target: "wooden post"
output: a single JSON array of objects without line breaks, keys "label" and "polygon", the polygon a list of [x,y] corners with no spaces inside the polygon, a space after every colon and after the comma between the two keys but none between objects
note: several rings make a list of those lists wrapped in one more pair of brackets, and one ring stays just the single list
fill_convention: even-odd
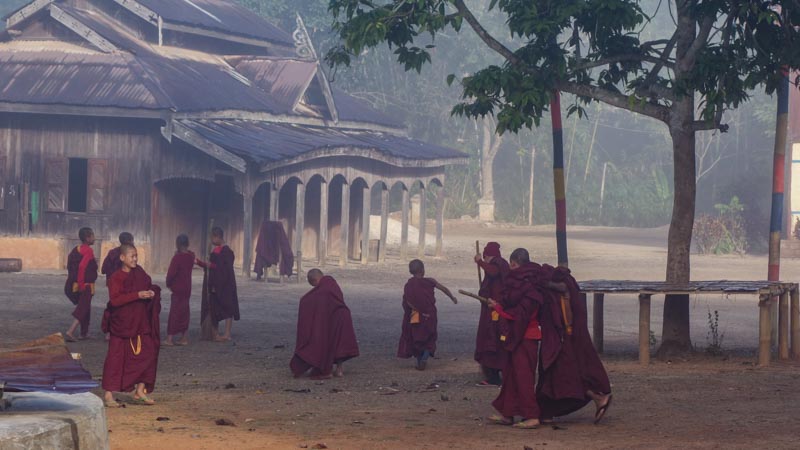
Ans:
[{"label": "wooden post", "polygon": [[253,245],[252,214],[253,198],[250,180],[248,174],[244,174],[244,179],[242,185],[243,207],[243,252],[242,275],[247,278],[251,278],[251,274]]},{"label": "wooden post", "polygon": [[271,221],[277,221],[278,220],[279,191],[274,184],[270,183],[270,208],[269,217]]},{"label": "wooden post", "polygon": [[369,256],[370,219],[371,213],[371,190],[366,184],[362,190],[362,205],[361,228],[361,264],[365,266],[368,262]]},{"label": "wooden post", "polygon": [[422,259],[425,255],[426,219],[426,208],[427,204],[425,187],[421,185],[420,190],[420,197],[419,228],[418,251],[418,258]]},{"label": "wooden post", "polygon": [[408,189],[404,187],[402,191],[402,199],[401,222],[401,246],[400,250],[402,262],[407,262],[409,221],[409,193]]},{"label": "wooden post", "polygon": [[800,360],[800,289],[796,284],[791,292],[791,304],[790,308],[791,312],[791,351],[792,359],[796,360]]},{"label": "wooden post", "polygon": [[349,241],[349,226],[350,192],[350,186],[346,183],[342,183],[341,214],[341,219],[340,224],[341,228],[340,251],[340,258],[339,263],[340,267],[346,267],[347,263],[349,247],[348,245]]},{"label": "wooden post", "polygon": [[385,186],[381,192],[381,227],[380,232],[379,255],[379,262],[384,263],[386,258],[386,251],[388,228],[388,226],[389,193],[391,192]]},{"label": "wooden post", "polygon": [[437,193],[436,204],[436,235],[435,256],[440,259],[443,255],[443,219],[444,211],[445,193],[444,186],[440,186]]},{"label": "wooden post", "polygon": [[[603,353],[604,349],[604,293],[593,293],[593,341],[595,348],[598,353]],[[648,334],[648,345],[649,343],[649,332]]]},{"label": "wooden post", "polygon": [[297,274],[298,282],[300,277],[302,250],[302,240],[304,231],[305,195],[305,185],[302,183],[298,183],[296,190],[295,226],[295,232],[294,243],[296,258]]},{"label": "wooden post", "polygon": [[646,366],[649,365],[650,359],[650,344],[649,340],[650,334],[650,322],[651,300],[651,296],[646,294],[639,294],[639,357],[640,365]]},{"label": "wooden post", "polygon": [[771,345],[773,350],[777,350],[778,346],[778,309],[779,297],[775,296],[770,299],[770,308],[771,330]]},{"label": "wooden post", "polygon": [[323,179],[320,183],[320,211],[319,228],[317,249],[318,263],[321,266],[325,265],[327,256],[328,240],[328,183]]},{"label": "wooden post", "polygon": [[771,310],[770,306],[771,300],[771,296],[762,296],[759,302],[759,341],[758,364],[759,366],[764,367],[768,366],[770,362],[771,346],[771,319],[770,314]]},{"label": "wooden post", "polygon": [[782,293],[780,297],[778,310],[779,314],[778,322],[779,334],[778,345],[779,353],[779,359],[784,360],[789,360],[789,294],[788,290]]}]

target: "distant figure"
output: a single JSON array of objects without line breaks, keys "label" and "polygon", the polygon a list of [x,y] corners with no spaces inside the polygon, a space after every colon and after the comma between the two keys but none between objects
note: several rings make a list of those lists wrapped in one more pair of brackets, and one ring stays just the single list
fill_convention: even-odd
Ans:
[{"label": "distant figure", "polygon": [[[538,319],[539,309],[543,302],[543,297],[534,283],[540,266],[530,262],[528,251],[519,247],[510,255],[510,270],[506,278],[501,298],[489,298],[489,304],[500,316],[499,322],[500,338],[510,355],[509,363],[504,370],[501,391],[492,404],[502,416],[492,416],[489,420],[502,425],[512,425],[518,428],[535,428],[539,426],[540,409],[537,402],[535,381],[539,355],[539,344],[542,337]],[[515,424],[514,417],[522,417],[521,421]]]},{"label": "distant figure", "polygon": [[425,370],[428,358],[435,355],[437,336],[437,310],[435,304],[434,288],[438,289],[443,292],[456,304],[457,300],[449,290],[432,278],[425,278],[425,270],[423,262],[417,258],[409,263],[409,271],[412,276],[407,282],[404,288],[403,303],[404,315],[402,325],[402,332],[398,348],[397,357],[402,358],[416,357],[416,370]]},{"label": "distant figure", "polygon": [[295,352],[290,364],[293,375],[299,377],[309,372],[310,379],[324,379],[343,376],[343,362],[360,355],[350,312],[344,301],[342,291],[334,278],[325,275],[318,269],[311,269],[307,275],[308,282],[313,288],[301,298],[298,311],[297,334]]},{"label": "distant figure", "polygon": [[[167,339],[163,342],[165,346],[179,345],[183,346],[188,344],[188,331],[190,320],[190,302],[192,283],[192,271],[196,258],[194,253],[189,250],[189,240],[187,235],[182,234],[176,237],[176,252],[171,261],[166,277],[166,285],[172,292],[167,328]],[[172,341],[175,336],[181,336],[177,342]]]},{"label": "distant figure", "polygon": [[138,256],[136,248],[127,243],[120,246],[120,256],[123,267],[112,275],[109,283],[110,301],[105,314],[107,318],[104,322],[110,335],[107,354],[103,370],[102,387],[105,391],[104,402],[107,407],[119,407],[120,405],[113,397],[113,392],[128,392],[135,390],[133,397],[134,404],[151,405],[156,404],[147,394],[153,391],[156,378],[157,365],[160,346],[159,315],[161,309],[160,300],[160,288],[152,283],[151,277],[138,265]]},{"label": "distant figure", "polygon": [[[484,378],[478,385],[483,386],[502,385],[501,372],[505,367],[509,356],[503,345],[498,328],[499,314],[482,303],[476,338],[476,345],[474,358],[480,365]],[[498,299],[502,297],[504,279],[510,270],[508,262],[501,257],[500,246],[497,242],[489,242],[485,247],[482,255],[476,253],[474,260],[484,272],[484,277],[479,292],[480,297]]]},{"label": "distant figure", "polygon": [[79,324],[81,329],[80,339],[87,339],[91,315],[91,301],[95,291],[95,282],[98,276],[98,268],[92,247],[95,241],[94,231],[90,228],[86,227],[80,229],[78,234],[81,244],[73,249],[67,257],[67,279],[65,285],[65,294],[76,307],[72,314],[75,319],[65,334],[67,342],[76,342],[74,333]]},{"label": "distant figure", "polygon": [[[120,257],[120,246],[110,249],[103,262],[101,272],[106,278],[106,285],[108,288],[111,276],[123,266]],[[119,234],[119,239],[120,245],[126,244],[130,245],[134,245],[134,238],[132,234],[128,232],[123,232]]]},{"label": "distant figure", "polygon": [[279,276],[291,276],[293,271],[294,259],[290,243],[286,234],[283,223],[279,221],[272,221],[264,220],[261,225],[256,246],[256,255],[253,269],[257,276],[256,281],[260,281],[264,275],[265,270],[270,266],[279,264]]},{"label": "distant figure", "polygon": [[[230,341],[231,335],[232,321],[240,319],[237,289],[233,264],[235,259],[234,252],[225,244],[223,230],[219,227],[213,227],[212,232],[212,243],[214,247],[211,253],[209,261],[196,260],[196,264],[208,270],[203,285],[207,286],[209,298],[208,305],[210,312],[201,307],[201,323],[209,313],[213,323],[212,329],[213,340],[219,342]],[[218,323],[225,320],[225,330],[223,334],[219,335]]]}]

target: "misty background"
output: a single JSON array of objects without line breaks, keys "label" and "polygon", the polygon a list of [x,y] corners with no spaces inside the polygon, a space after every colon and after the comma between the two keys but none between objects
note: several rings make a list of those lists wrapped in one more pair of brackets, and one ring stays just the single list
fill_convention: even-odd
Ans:
[{"label": "misty background", "polygon": [[[494,171],[495,220],[527,225],[529,217],[530,176],[533,172],[533,224],[549,224],[555,221],[552,173],[552,140],[549,114],[536,129],[506,134],[500,138],[484,132],[494,124],[449,115],[451,109],[459,100],[460,88],[456,82],[449,87],[445,80],[450,73],[458,78],[491,64],[503,62],[466,27],[460,34],[444,34],[431,43],[433,63],[424,67],[421,74],[405,72],[388,47],[366,52],[348,68],[329,75],[335,85],[406,123],[410,136],[463,151],[471,156],[469,166],[451,168],[448,173],[445,218],[476,217],[481,196],[481,148],[497,148]],[[640,227],[657,227],[669,224],[672,204],[672,149],[666,128],[657,121],[599,103],[586,106],[587,117],[565,116],[575,98],[563,94],[562,101],[568,224]],[[735,196],[742,206],[741,219],[749,253],[765,252],[768,237],[775,110],[775,98],[755,92],[749,102],[725,115],[723,121],[731,127],[727,133],[699,131],[697,142],[697,216],[720,214],[715,205],[729,204]],[[295,29],[297,12],[302,16],[320,57],[335,43],[326,0],[236,0],[290,33]],[[642,28],[643,39],[659,39],[671,31],[673,18],[659,0],[643,0],[642,9],[654,18]],[[502,15],[486,11],[489,0],[470,0],[478,19],[497,37],[511,43]],[[0,15],[5,16],[30,0],[0,0]]]}]

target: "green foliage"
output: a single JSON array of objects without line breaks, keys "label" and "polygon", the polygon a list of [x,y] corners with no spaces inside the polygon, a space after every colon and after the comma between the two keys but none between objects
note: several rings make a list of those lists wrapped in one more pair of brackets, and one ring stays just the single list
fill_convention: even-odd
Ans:
[{"label": "green foliage", "polygon": [[706,254],[710,253],[717,254],[745,254],[747,247],[747,239],[743,222],[744,205],[740,203],[738,197],[734,196],[728,204],[716,204],[717,216],[705,214],[700,215],[695,222],[695,245],[700,252]]},{"label": "green foliage", "polygon": [[719,313],[717,310],[713,311],[713,316],[709,307],[707,317],[707,322],[709,329],[707,333],[707,341],[708,345],[706,349],[706,352],[714,356],[718,356],[722,354],[722,345],[724,338],[724,332],[720,332],[719,327]]}]

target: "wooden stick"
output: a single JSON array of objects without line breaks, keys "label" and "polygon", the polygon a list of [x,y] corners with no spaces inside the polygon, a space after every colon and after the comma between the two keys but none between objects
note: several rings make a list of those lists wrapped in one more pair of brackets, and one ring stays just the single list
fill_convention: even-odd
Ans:
[{"label": "wooden stick", "polygon": [[473,298],[479,301],[484,304],[488,305],[488,299],[485,298],[475,294],[463,290],[459,290],[458,292],[463,295]]},{"label": "wooden stick", "polygon": [[[482,279],[481,272],[479,264],[477,268],[478,274],[479,286],[483,285],[482,284]],[[475,244],[476,248],[476,254],[480,254],[480,249],[479,242],[477,239]]]}]

